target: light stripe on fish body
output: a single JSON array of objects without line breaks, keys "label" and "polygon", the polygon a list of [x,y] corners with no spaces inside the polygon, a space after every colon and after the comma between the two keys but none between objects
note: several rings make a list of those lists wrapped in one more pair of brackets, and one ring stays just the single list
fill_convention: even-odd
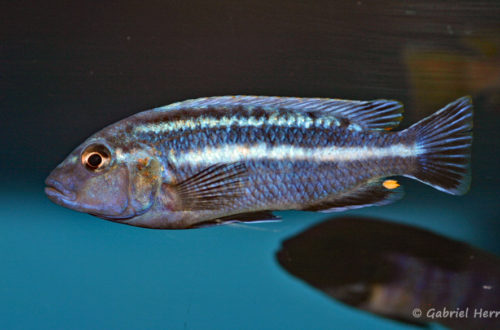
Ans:
[{"label": "light stripe on fish body", "polygon": [[[402,104],[391,100],[355,101],[334,99],[246,96],[226,96],[190,100],[139,113],[114,124],[93,135],[71,154],[51,175],[47,180],[49,197],[57,203],[107,219],[132,225],[155,228],[188,228],[230,221],[252,221],[277,218],[269,211],[292,209],[330,212],[372,205],[384,205],[402,197],[402,188],[397,184],[384,184],[386,177],[401,175],[414,178],[449,193],[462,194],[467,190],[470,180],[468,169],[471,142],[472,108],[470,97],[461,98],[406,130],[398,132],[389,131],[401,122]],[[63,192],[68,190],[78,190],[73,195],[81,196],[82,202],[65,200]],[[96,161],[100,154],[107,163],[102,167]],[[117,196],[120,203],[114,203],[110,191]],[[90,194],[105,197],[91,201]],[[87,161],[95,161],[96,169]]]},{"label": "light stripe on fish body", "polygon": [[254,160],[298,161],[321,162],[343,162],[367,160],[389,157],[415,157],[419,155],[419,151],[416,145],[407,145],[401,144],[382,147],[331,147],[317,148],[311,147],[307,148],[290,145],[274,146],[264,143],[257,144],[237,144],[223,145],[213,148],[212,147],[189,151],[178,156],[171,154],[170,162],[176,166],[189,165],[195,165],[208,166],[215,163],[227,163]]}]

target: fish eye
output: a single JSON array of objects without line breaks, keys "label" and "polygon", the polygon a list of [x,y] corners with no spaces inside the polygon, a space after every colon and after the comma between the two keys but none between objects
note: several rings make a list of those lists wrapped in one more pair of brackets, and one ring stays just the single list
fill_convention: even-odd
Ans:
[{"label": "fish eye", "polygon": [[104,168],[110,163],[111,158],[111,154],[109,150],[103,145],[93,145],[86,148],[82,154],[81,158],[82,164],[85,168],[91,171],[95,172]]}]

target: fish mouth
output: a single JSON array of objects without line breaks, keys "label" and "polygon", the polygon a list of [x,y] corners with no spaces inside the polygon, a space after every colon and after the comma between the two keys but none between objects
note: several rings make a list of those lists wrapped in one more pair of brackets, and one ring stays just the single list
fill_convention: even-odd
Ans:
[{"label": "fish mouth", "polygon": [[76,196],[75,194],[67,189],[59,182],[53,179],[47,179],[45,182],[46,186],[44,190],[49,199],[58,204],[63,204],[66,202],[70,202],[75,200]]}]

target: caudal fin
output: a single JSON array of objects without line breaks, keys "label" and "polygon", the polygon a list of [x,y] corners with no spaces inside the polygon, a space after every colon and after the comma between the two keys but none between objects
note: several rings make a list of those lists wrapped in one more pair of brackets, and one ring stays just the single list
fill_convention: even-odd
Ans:
[{"label": "caudal fin", "polygon": [[418,153],[416,170],[411,176],[442,191],[456,195],[461,195],[467,192],[471,182],[470,169],[470,158],[472,138],[473,112],[472,99],[467,96],[458,99],[432,115],[411,126],[408,130],[411,135],[415,133]]}]

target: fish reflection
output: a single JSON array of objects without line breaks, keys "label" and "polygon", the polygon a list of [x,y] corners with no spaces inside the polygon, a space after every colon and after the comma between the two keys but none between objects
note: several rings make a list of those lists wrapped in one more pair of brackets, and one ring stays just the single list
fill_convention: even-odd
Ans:
[{"label": "fish reflection", "polygon": [[500,328],[500,263],[498,257],[463,243],[414,227],[371,219],[342,217],[326,221],[284,241],[277,255],[278,262],[290,273],[341,302],[372,313],[406,323],[424,325],[430,322],[437,322],[452,328]]}]

